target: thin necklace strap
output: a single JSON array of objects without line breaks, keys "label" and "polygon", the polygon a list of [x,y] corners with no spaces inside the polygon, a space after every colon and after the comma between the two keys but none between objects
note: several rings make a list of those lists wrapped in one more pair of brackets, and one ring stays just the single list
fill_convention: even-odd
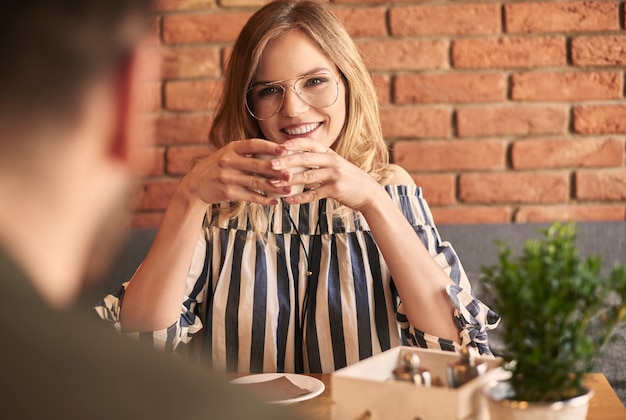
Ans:
[{"label": "thin necklace strap", "polygon": [[[289,221],[298,238],[298,240],[304,254],[306,262],[306,279],[305,292],[302,304],[301,316],[296,309],[296,339],[295,343],[296,365],[296,370],[304,369],[304,359],[302,355],[304,344],[304,332],[309,308],[309,304],[312,285],[311,277],[313,274],[310,264],[310,260],[309,253],[305,245],[299,230],[291,215],[289,206],[283,201],[283,210],[287,213]],[[314,235],[319,234],[321,229],[320,224],[320,220],[322,213],[322,205],[321,202],[318,208],[317,220],[315,226]],[[318,266],[316,271],[320,271]],[[322,240],[318,238],[317,240]],[[297,305],[297,296],[296,303]]]},{"label": "thin necklace strap", "polygon": [[330,232],[328,219],[326,216],[326,212],[327,200],[319,200],[317,208],[317,218],[315,226],[315,234],[321,234],[322,230],[321,223],[322,225],[322,217],[324,217],[324,223],[326,226],[325,232]]},{"label": "thin necklace strap", "polygon": [[[310,260],[309,253],[305,245],[300,232],[296,224],[291,215],[290,209],[288,205],[284,202],[284,199],[280,199],[283,201],[283,211],[286,212],[290,223],[292,227],[295,232],[299,242],[302,248],[306,261],[306,274],[309,278],[312,274],[310,264]],[[323,214],[325,217],[325,207],[321,202],[318,206],[318,210],[317,217],[313,234],[316,235],[320,234],[321,230],[321,222],[320,220]]]},{"label": "thin necklace strap", "polygon": [[304,254],[306,261],[306,273],[307,277],[309,277],[313,274],[310,270],[310,261],[308,252],[304,243],[302,237],[297,228],[290,214],[288,212],[288,216],[291,224],[296,233],[296,235],[304,253]]}]

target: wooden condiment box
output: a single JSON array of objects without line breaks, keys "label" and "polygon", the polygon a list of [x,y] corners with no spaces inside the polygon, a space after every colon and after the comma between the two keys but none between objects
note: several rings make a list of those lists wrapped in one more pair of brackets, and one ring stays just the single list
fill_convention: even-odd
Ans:
[{"label": "wooden condiment box", "polygon": [[[459,360],[459,355],[455,353],[401,346],[396,347],[347,367],[336,371],[331,376],[333,408],[331,417],[335,420],[460,420],[485,420],[489,418],[481,388],[490,380],[501,378],[507,374],[499,367],[503,361],[499,358],[475,357],[474,361],[487,363],[487,372],[457,388],[448,387],[447,366]],[[445,386],[424,387],[407,382],[395,381],[392,372],[397,365],[399,355],[406,350],[418,353],[421,361],[420,366],[429,370],[434,378],[438,378]]]}]

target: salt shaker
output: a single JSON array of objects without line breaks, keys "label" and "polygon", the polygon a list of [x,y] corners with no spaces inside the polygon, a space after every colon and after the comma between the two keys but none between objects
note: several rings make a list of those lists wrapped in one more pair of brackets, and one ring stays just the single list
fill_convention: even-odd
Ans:
[{"label": "salt shaker", "polygon": [[447,371],[448,383],[450,387],[457,388],[477,377],[481,375],[485,372],[487,367],[485,363],[481,362],[477,363],[473,360],[467,347],[464,346],[461,350],[461,354],[458,361],[448,364]]},{"label": "salt shaker", "polygon": [[401,353],[398,360],[398,366],[393,371],[393,375],[396,380],[410,382],[418,385],[422,385],[428,387],[432,386],[432,377],[430,371],[420,367],[420,359],[417,353],[408,351],[407,352]]}]

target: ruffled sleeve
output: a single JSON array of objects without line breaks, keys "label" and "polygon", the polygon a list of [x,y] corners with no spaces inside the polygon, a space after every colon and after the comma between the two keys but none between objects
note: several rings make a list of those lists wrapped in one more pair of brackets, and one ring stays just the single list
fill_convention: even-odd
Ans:
[{"label": "ruffled sleeve", "polygon": [[[451,244],[442,240],[433,221],[432,215],[426,201],[423,197],[421,188],[414,186],[385,186],[386,190],[402,211],[403,215],[407,219],[422,242],[434,259],[451,279],[454,284],[446,286],[446,291],[455,308],[454,315],[457,325],[461,328],[460,335],[461,346],[468,346],[480,354],[492,355],[488,342],[487,331],[496,328],[500,320],[500,316],[475,297],[470,283],[459,259]],[[427,334],[410,325],[401,301],[397,308],[396,315],[404,340],[411,345],[427,348],[454,351],[459,349],[459,345],[452,341]]]},{"label": "ruffled sleeve", "polygon": [[120,319],[121,310],[127,285],[131,282],[126,282],[116,291],[104,297],[94,308],[99,316],[104,320],[111,322],[118,331],[132,337],[143,340],[145,339],[152,340],[154,347],[166,351],[174,351],[182,344],[188,343],[196,332],[201,330],[203,326],[197,311],[204,298],[207,285],[207,274],[205,268],[206,246],[206,240],[203,233],[197,242],[191,264],[191,268],[188,275],[184,301],[181,307],[181,313],[177,322],[162,330],[146,332],[124,332]]}]

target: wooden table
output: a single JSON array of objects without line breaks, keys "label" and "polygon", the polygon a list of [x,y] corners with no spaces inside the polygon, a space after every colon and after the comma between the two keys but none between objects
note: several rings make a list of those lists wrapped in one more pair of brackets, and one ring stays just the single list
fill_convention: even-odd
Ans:
[{"label": "wooden table", "polygon": [[[586,377],[585,384],[594,391],[594,396],[591,400],[587,420],[626,420],[626,409],[617,395],[611,387],[605,376],[600,373],[591,373]],[[313,399],[297,403],[292,406],[295,411],[304,415],[306,419],[317,420],[330,420],[332,403],[330,374],[312,374],[311,376],[318,378],[325,384],[326,388],[323,394]]]}]

